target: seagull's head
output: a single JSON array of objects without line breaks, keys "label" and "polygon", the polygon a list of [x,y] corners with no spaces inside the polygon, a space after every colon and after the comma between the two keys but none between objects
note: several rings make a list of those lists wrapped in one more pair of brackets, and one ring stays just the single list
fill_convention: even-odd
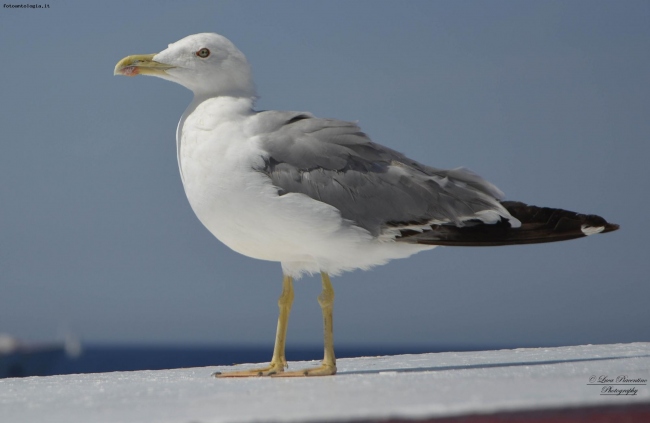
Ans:
[{"label": "seagull's head", "polygon": [[224,96],[245,97],[255,97],[255,89],[249,65],[244,55],[226,38],[216,33],[202,33],[189,36],[169,45],[167,49],[155,54],[128,56],[118,62],[114,71],[115,75],[135,76],[140,74],[155,76],[180,84],[194,92],[195,96],[208,97]]}]

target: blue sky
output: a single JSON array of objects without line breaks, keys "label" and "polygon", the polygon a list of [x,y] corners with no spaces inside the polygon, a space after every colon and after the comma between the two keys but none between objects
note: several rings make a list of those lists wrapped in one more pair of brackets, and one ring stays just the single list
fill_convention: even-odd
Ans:
[{"label": "blue sky", "polygon": [[[357,121],[373,139],[429,165],[444,168],[466,166],[502,188],[509,199],[601,215],[623,227],[616,233],[548,245],[471,249],[440,248],[366,272],[353,272],[334,279],[336,344],[537,345],[650,341],[650,252],[645,214],[650,208],[647,192],[650,124],[650,2],[587,1],[478,1],[180,2],[51,2],[49,9],[0,9],[0,119],[2,150],[0,157],[0,330],[33,341],[53,340],[69,331],[88,342],[199,344],[273,344],[281,282],[281,266],[240,256],[220,244],[195,218],[185,198],[176,165],[174,129],[192,94],[184,88],[155,78],[113,78],[114,63],[126,55],[161,51],[170,43],[194,32],[218,32],[228,37],[249,57],[260,95],[258,109],[309,110],[317,115]],[[322,343],[317,277],[297,281],[287,345]]]}]

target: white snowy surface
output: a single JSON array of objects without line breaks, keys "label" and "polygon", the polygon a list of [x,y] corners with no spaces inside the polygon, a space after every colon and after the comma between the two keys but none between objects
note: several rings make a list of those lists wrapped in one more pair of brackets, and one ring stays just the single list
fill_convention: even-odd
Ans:
[{"label": "white snowy surface", "polygon": [[[649,385],[637,386],[637,396],[600,396],[601,386],[587,385],[592,376],[600,376],[650,379],[650,343],[593,345],[540,349],[525,349],[355,358],[338,360],[339,374],[333,377],[284,379],[280,378],[218,379],[210,377],[212,372],[229,368],[220,367],[40,377],[0,380],[0,422],[62,422],[69,423],[168,422],[191,423],[273,421],[317,421],[436,417],[504,411],[650,402]],[[317,362],[291,362],[291,368],[301,368]],[[252,367],[240,364],[236,369]]]}]

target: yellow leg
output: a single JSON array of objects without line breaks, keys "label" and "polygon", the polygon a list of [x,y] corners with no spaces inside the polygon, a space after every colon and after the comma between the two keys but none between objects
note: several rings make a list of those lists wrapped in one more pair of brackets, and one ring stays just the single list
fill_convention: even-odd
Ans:
[{"label": "yellow leg", "polygon": [[336,374],[336,362],[333,343],[333,314],[334,292],[328,273],[321,272],[323,289],[318,298],[322,311],[324,324],[324,358],[320,367],[295,371],[289,372],[277,373],[272,376],[276,377],[289,377],[312,376],[323,376]]},{"label": "yellow leg", "polygon": [[223,373],[218,372],[213,375],[219,378],[230,377],[243,377],[266,376],[282,373],[287,366],[285,351],[287,328],[290,312],[294,297],[293,285],[291,276],[284,276],[282,293],[278,301],[279,311],[279,315],[274,350],[271,362],[269,366],[263,368]]}]

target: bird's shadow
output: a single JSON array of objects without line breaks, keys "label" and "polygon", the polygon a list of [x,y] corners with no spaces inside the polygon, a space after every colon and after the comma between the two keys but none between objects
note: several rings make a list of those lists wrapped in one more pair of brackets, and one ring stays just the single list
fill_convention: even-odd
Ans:
[{"label": "bird's shadow", "polygon": [[650,357],[650,355],[637,355],[635,356],[625,356],[603,357],[565,359],[538,361],[525,361],[517,362],[495,363],[472,364],[464,365],[441,366],[402,368],[388,369],[384,368],[373,370],[365,370],[343,371],[336,373],[340,375],[369,374],[375,374],[391,372],[400,373],[412,373],[438,371],[460,370],[475,369],[481,369],[505,367],[528,366],[548,365],[566,363],[599,361]]}]

